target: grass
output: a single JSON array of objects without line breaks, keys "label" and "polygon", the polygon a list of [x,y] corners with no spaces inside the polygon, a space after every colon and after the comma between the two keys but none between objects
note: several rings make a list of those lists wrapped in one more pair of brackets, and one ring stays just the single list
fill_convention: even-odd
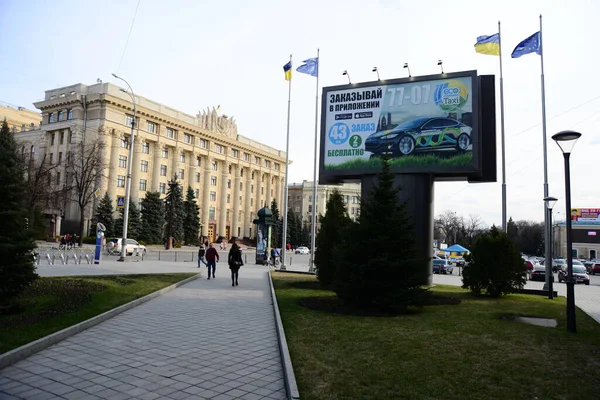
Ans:
[{"label": "grass", "polygon": [[[457,167],[466,168],[473,167],[472,151],[460,154],[456,154],[451,157],[441,157],[435,154],[413,155],[394,158],[389,159],[390,168],[404,168],[417,169],[443,167]],[[355,159],[349,160],[340,164],[326,164],[324,169],[329,171],[351,169],[381,169],[381,161],[377,158],[371,159]]]},{"label": "grass", "polygon": [[[336,296],[331,291],[295,287],[296,282],[316,280],[313,276],[278,273],[273,273],[276,292],[301,398],[306,399],[507,399],[597,399],[600,388],[600,325],[577,309],[578,334],[566,333],[565,298],[550,301],[541,296],[511,295],[498,299],[472,297],[459,287],[437,285],[433,290],[440,295],[458,296],[463,300],[460,305],[425,307],[422,312],[393,317],[356,317],[309,310],[298,305],[300,299],[308,297]],[[559,324],[558,328],[545,328],[500,318],[504,315],[520,315],[556,318]]]},{"label": "grass", "polygon": [[45,277],[37,279],[16,301],[16,312],[0,315],[0,353],[3,353],[88,319],[173,284],[194,275],[193,273],[175,273],[173,274],[88,276],[82,277]]}]

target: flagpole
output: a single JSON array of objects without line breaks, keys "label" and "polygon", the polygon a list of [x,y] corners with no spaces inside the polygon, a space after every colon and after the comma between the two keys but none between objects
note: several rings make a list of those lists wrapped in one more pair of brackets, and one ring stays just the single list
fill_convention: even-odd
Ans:
[{"label": "flagpole", "polygon": [[[542,27],[542,16],[540,13],[540,32],[539,37],[540,43],[541,79],[542,114],[543,148],[544,176],[544,199],[549,196],[547,159],[546,120],[545,95],[544,62],[543,38]],[[544,212],[545,240],[545,254],[546,276],[544,288],[548,290],[550,300],[553,296],[552,291],[551,273],[552,269],[551,240],[550,242],[551,232],[551,227],[549,223],[550,218],[549,215],[550,211],[543,201]]]},{"label": "flagpole", "polygon": [[[291,97],[291,86],[292,80],[290,76],[289,82],[288,98],[287,121],[286,148],[285,182],[284,184],[283,215],[282,244],[282,251],[281,270],[286,270],[286,257],[287,235],[287,226],[288,204],[288,182],[289,160],[289,145],[290,123]],[[290,53],[290,65],[292,61],[292,56]]]},{"label": "flagpole", "polygon": [[313,203],[311,222],[311,254],[310,259],[309,272],[314,272],[314,258],[315,252],[316,230],[317,197],[317,157],[318,135],[318,111],[319,89],[319,66],[320,62],[319,49],[317,49],[317,62],[316,89],[315,118],[314,152],[314,160],[313,183],[312,193]]},{"label": "flagpole", "polygon": [[505,146],[505,135],[504,112],[503,80],[502,56],[501,43],[501,24],[499,20],[498,23],[499,54],[500,80],[500,99],[501,121],[501,149],[502,153],[501,157],[502,167],[502,228],[504,232],[507,232],[507,208],[506,173]]}]

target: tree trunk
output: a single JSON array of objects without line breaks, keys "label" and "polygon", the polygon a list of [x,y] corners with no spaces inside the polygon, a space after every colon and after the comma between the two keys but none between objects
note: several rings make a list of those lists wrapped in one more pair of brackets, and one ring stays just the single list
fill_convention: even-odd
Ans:
[{"label": "tree trunk", "polygon": [[84,219],[85,209],[84,207],[80,207],[80,216],[79,235],[78,242],[80,247],[82,246],[82,242],[84,235],[85,223]]}]

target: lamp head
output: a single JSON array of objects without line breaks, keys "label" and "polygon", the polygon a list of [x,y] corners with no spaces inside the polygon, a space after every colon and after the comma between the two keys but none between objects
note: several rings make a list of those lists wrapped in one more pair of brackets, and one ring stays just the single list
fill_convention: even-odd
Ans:
[{"label": "lamp head", "polygon": [[120,91],[127,93],[127,90],[123,88],[120,88]]},{"label": "lamp head", "polygon": [[442,65],[443,63],[443,61],[442,60],[438,60],[437,66],[438,65]]},{"label": "lamp head", "polygon": [[343,73],[344,76],[348,74],[347,70],[344,70]]},{"label": "lamp head", "polygon": [[546,197],[542,200],[545,202],[546,206],[549,210],[552,210],[554,207],[558,199],[554,197]]},{"label": "lamp head", "polygon": [[120,78],[114,73],[112,73],[112,76],[116,78]]},{"label": "lamp head", "polygon": [[575,131],[566,130],[560,132],[553,135],[552,138],[557,144],[563,153],[567,154],[571,153],[575,144],[582,134]]},{"label": "lamp head", "polygon": [[377,72],[378,71],[377,67],[373,67],[372,73],[373,72]]},{"label": "lamp head", "polygon": [[408,68],[409,64],[408,66],[408,63],[405,63],[403,67],[404,68]]}]

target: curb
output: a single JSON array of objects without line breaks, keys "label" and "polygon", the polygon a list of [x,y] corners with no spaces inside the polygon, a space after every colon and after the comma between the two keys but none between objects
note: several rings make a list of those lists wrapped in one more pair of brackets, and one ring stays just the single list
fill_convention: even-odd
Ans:
[{"label": "curb", "polygon": [[289,273],[301,274],[308,275],[316,275],[316,273],[314,272],[301,271],[291,270],[285,270],[277,269],[275,270],[276,272]]},{"label": "curb", "polygon": [[11,365],[74,335],[135,307],[194,280],[200,278],[200,274],[191,277],[132,301],[98,315],[87,320],[49,335],[0,355],[0,369],[4,368]]},{"label": "curb", "polygon": [[285,386],[287,394],[287,398],[290,400],[295,400],[300,399],[292,363],[280,314],[270,271],[267,271],[268,278],[271,291],[271,295],[273,303],[273,308],[276,322],[278,339],[280,354],[282,362]]}]

